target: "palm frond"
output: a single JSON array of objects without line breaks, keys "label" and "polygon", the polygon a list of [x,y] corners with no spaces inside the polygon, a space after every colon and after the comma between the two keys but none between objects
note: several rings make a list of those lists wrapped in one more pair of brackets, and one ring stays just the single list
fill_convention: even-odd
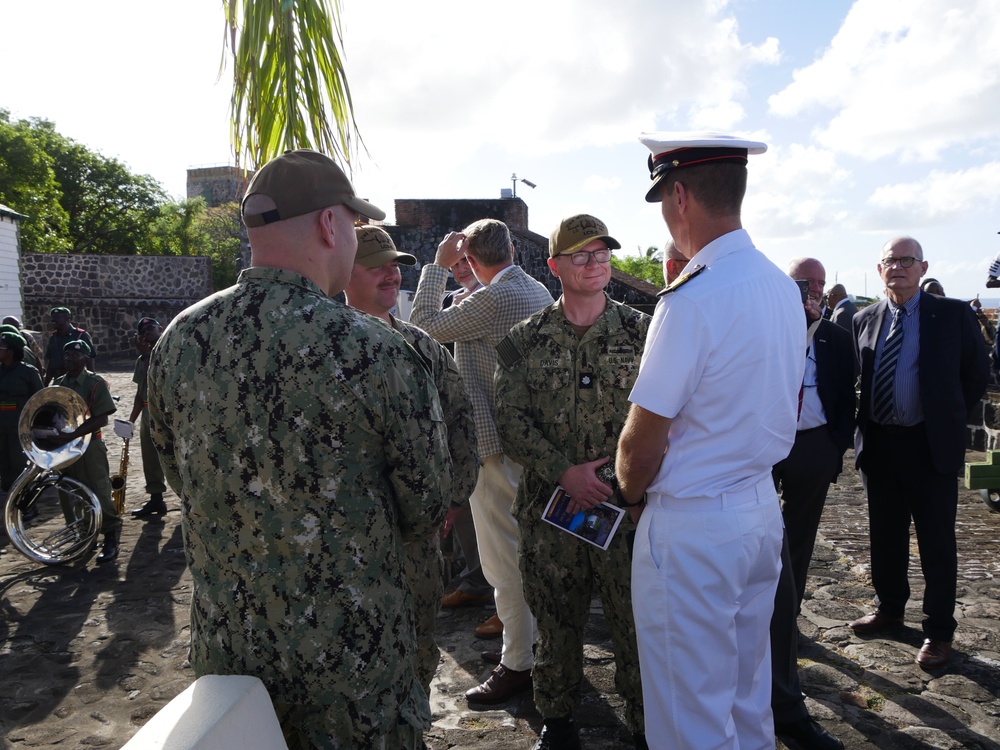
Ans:
[{"label": "palm frond", "polygon": [[230,105],[231,140],[237,161],[253,169],[288,149],[311,148],[324,152],[339,160],[348,168],[360,142],[342,54],[343,42],[340,20],[340,0],[223,0],[227,28],[226,47],[230,50],[233,69],[233,88]]}]

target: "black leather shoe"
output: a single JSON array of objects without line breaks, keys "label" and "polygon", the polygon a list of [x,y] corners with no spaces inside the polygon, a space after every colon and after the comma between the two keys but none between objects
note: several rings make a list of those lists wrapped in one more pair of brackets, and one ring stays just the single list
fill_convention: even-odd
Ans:
[{"label": "black leather shoe", "polygon": [[778,738],[789,747],[799,750],[843,750],[844,746],[843,742],[829,733],[815,721],[810,718],[806,718],[795,722],[775,723],[775,733]]},{"label": "black leather shoe", "polygon": [[916,658],[916,663],[924,669],[937,669],[946,665],[952,649],[950,641],[944,641],[927,638],[924,642]]},{"label": "black leather shoe", "polygon": [[133,518],[139,519],[151,516],[161,516],[166,514],[168,510],[163,498],[162,494],[157,493],[151,495],[149,500],[141,507],[132,511],[131,514]]},{"label": "black leather shoe", "polygon": [[543,727],[538,740],[532,750],[580,750],[580,745],[578,729],[572,717],[544,719]]},{"label": "black leather shoe", "polygon": [[850,626],[855,633],[862,635],[875,633],[897,627],[903,624],[903,617],[896,618],[888,616],[879,611],[875,611],[864,616],[850,623]]},{"label": "black leather shoe", "polygon": [[97,556],[96,561],[98,565],[110,562],[116,559],[119,554],[119,544],[118,533],[116,530],[105,535],[101,553]]}]

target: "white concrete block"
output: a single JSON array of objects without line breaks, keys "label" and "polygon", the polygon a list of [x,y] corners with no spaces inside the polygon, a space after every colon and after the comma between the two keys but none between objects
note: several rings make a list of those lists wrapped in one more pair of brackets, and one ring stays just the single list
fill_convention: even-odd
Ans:
[{"label": "white concrete block", "polygon": [[270,698],[262,682],[257,677],[229,675],[206,675],[197,680],[150,719],[121,750],[287,750]]}]

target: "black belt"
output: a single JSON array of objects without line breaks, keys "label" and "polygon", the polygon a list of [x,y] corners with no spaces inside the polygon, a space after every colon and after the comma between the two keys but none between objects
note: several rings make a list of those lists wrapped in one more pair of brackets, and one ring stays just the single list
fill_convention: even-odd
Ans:
[{"label": "black belt", "polygon": [[891,425],[885,425],[875,422],[870,422],[871,426],[887,434],[892,435],[909,434],[924,430],[925,426],[923,422],[911,426]]}]

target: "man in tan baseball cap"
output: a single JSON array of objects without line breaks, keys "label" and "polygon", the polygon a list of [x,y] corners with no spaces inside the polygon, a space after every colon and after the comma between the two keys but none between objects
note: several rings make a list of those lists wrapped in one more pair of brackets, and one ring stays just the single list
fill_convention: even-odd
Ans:
[{"label": "man in tan baseball cap", "polygon": [[[244,222],[247,227],[257,227],[292,218],[335,205],[343,205],[364,216],[380,221],[386,217],[384,211],[357,197],[349,178],[329,156],[307,149],[288,151],[264,165],[251,179],[241,206]],[[265,196],[274,203],[274,208],[267,209],[258,201],[251,200],[252,196]]]},{"label": "man in tan baseball cap", "polygon": [[441,525],[452,493],[452,462],[439,397],[420,355],[382,322],[330,298],[350,281],[358,246],[355,222],[359,214],[382,219],[383,212],[359,199],[335,162],[316,152],[295,151],[269,162],[252,179],[242,206],[252,250],[252,267],[242,271],[236,284],[181,312],[167,327],[149,358],[149,403],[152,436],[171,486],[181,499],[185,550],[192,575],[191,664],[195,674],[245,674],[259,677],[267,688],[289,747],[419,748],[432,716],[425,689],[415,674],[412,601],[399,548],[404,541],[429,539]]}]

